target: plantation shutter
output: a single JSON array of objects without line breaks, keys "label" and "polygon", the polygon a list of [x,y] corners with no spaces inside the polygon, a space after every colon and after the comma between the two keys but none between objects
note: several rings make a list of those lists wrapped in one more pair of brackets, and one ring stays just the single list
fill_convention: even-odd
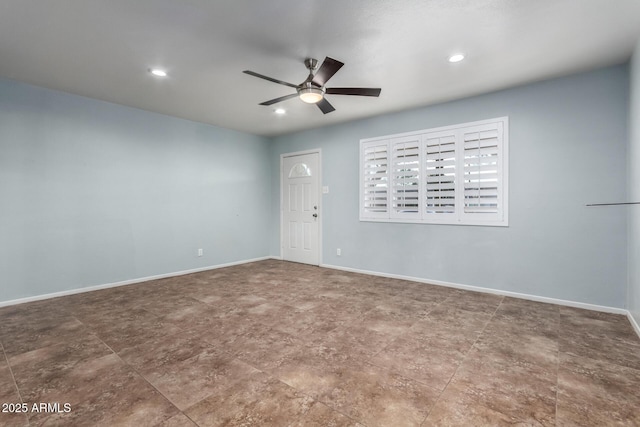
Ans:
[{"label": "plantation shutter", "polygon": [[456,214],[456,133],[452,131],[428,133],[424,138],[424,160],[425,189],[426,195],[424,205],[425,218],[435,218],[441,216],[451,216]]},{"label": "plantation shutter", "polygon": [[500,154],[502,150],[502,123],[491,123],[483,125],[465,128],[462,133],[462,144],[464,148],[464,216],[472,215],[479,220],[495,220],[501,217],[502,182],[501,177],[502,160]]},{"label": "plantation shutter", "polygon": [[496,226],[508,226],[508,130],[509,126],[508,117],[493,119],[360,140],[360,177],[361,181],[360,206],[360,220],[365,221],[383,221],[394,222]]},{"label": "plantation shutter", "polygon": [[392,190],[391,197],[391,218],[415,218],[419,219],[421,215],[420,208],[420,158],[421,136],[414,136],[392,139],[390,144],[392,156],[391,179]]},{"label": "plantation shutter", "polygon": [[388,218],[389,214],[389,147],[388,141],[374,141],[362,144],[361,150],[362,170],[361,216],[369,218]]}]

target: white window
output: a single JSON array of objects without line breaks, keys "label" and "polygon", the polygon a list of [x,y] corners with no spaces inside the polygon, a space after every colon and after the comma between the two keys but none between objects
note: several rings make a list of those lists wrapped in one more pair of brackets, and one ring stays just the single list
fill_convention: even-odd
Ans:
[{"label": "white window", "polygon": [[360,141],[360,221],[414,222],[423,223],[508,226],[508,117],[488,120],[363,140]]}]

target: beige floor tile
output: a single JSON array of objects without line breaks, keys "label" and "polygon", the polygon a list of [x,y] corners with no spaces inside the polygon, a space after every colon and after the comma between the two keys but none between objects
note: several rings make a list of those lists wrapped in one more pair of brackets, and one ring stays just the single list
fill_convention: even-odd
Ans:
[{"label": "beige floor tile", "polygon": [[624,316],[381,277],[377,277],[274,260],[258,262],[14,306],[0,308],[0,401],[70,403],[71,413],[0,414],[0,425],[183,426],[237,425],[324,426],[594,425],[640,425],[640,340]]},{"label": "beige floor tile", "polygon": [[365,427],[365,426],[338,412],[319,402],[315,402],[303,417],[289,425],[289,427]]},{"label": "beige floor tile", "polygon": [[236,382],[229,387],[203,400],[186,410],[185,413],[200,426],[285,426],[303,416],[307,413],[314,402],[311,398],[270,376],[256,371],[250,375]]},{"label": "beige floor tile", "polygon": [[0,425],[13,426],[28,426],[28,417],[27,412],[24,412],[22,404],[24,403],[19,393],[11,371],[0,346],[0,403],[2,406],[0,409]]},{"label": "beige floor tile", "polygon": [[442,398],[452,400],[463,396],[474,401],[479,405],[505,415],[511,419],[516,419],[532,425],[555,425],[557,366],[541,366],[521,359],[486,353],[474,347],[469,353],[457,371],[451,382],[443,394]]},{"label": "beige floor tile", "polygon": [[514,417],[499,412],[484,405],[472,395],[470,395],[463,390],[452,385],[440,398],[435,406],[429,414],[422,427],[448,427],[471,426],[521,426],[523,427],[537,424],[527,423]]},{"label": "beige floor tile", "polygon": [[318,400],[332,408],[367,426],[419,426],[424,420],[436,401],[440,392],[421,383],[367,363],[357,364],[350,362],[333,363],[331,367],[323,370],[338,379],[334,387],[319,394]]},{"label": "beige floor tile", "polygon": [[634,369],[604,361],[569,355],[562,355],[559,368],[558,379],[558,425],[603,425],[607,424],[626,425],[640,425],[640,387],[640,370]]},{"label": "beige floor tile", "polygon": [[164,421],[159,427],[197,427],[197,425],[185,415],[182,413],[174,416]]},{"label": "beige floor tile", "polygon": [[39,412],[30,414],[30,424],[35,425],[142,425],[156,425],[178,413],[177,409],[130,367],[122,362],[116,354],[106,356],[81,362],[70,369],[49,380],[46,390],[35,385],[26,393],[32,397],[29,402],[56,402],[70,404],[70,412],[54,413]]}]

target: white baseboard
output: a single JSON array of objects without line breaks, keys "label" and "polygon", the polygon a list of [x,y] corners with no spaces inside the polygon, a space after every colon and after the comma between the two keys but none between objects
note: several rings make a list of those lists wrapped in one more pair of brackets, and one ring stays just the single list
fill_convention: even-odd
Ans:
[{"label": "white baseboard", "polygon": [[144,282],[166,278],[173,277],[222,268],[270,259],[277,259],[276,257],[266,256],[265,257],[243,260],[210,266],[187,270],[139,278],[131,279],[123,281],[85,287],[46,294],[23,298],[6,301],[0,301],[0,307],[15,305],[30,302],[71,295],[81,293],[116,287],[129,285]]},{"label": "white baseboard", "polygon": [[[519,293],[469,285],[426,279],[415,277],[346,267],[320,263],[319,267],[403,280],[472,291],[506,296],[528,300],[603,312],[626,315],[635,331],[640,338],[640,326],[628,310],[619,308],[591,304],[559,299]],[[187,270],[133,279],[117,282],[91,286],[29,297],[0,302],[0,307],[8,306],[48,299],[104,289],[128,285],[211,270],[270,259],[283,260],[278,255],[261,257]]]},{"label": "white baseboard", "polygon": [[328,268],[358,273],[404,280],[434,285],[485,293],[489,293],[540,302],[549,303],[559,305],[617,314],[629,315],[629,312],[625,309],[591,304],[559,299],[494,289],[455,283],[420,278],[416,277],[372,271],[332,265],[328,264],[321,264],[320,267]]},{"label": "white baseboard", "polygon": [[640,326],[636,321],[636,320],[633,316],[629,310],[627,313],[627,316],[632,326],[639,337],[640,337]]}]

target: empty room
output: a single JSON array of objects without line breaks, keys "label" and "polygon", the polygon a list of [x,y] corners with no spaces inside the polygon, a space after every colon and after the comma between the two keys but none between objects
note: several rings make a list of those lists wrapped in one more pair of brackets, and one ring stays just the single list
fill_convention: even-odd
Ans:
[{"label": "empty room", "polygon": [[640,0],[366,0],[182,1],[160,0],[0,0],[0,426],[639,426],[640,416]]}]

